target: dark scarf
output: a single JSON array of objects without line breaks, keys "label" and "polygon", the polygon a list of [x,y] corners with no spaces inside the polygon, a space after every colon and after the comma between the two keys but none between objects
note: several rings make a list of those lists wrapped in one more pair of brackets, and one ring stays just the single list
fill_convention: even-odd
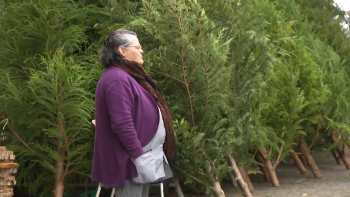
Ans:
[{"label": "dark scarf", "polygon": [[146,74],[144,69],[139,63],[126,61],[125,60],[124,64],[115,64],[115,66],[121,68],[133,77],[155,100],[161,112],[166,132],[166,136],[164,146],[163,144],[163,149],[168,161],[171,168],[174,169],[176,162],[176,144],[174,132],[174,128],[171,120],[171,116],[166,102],[162,95],[159,87],[152,79],[148,74]]}]

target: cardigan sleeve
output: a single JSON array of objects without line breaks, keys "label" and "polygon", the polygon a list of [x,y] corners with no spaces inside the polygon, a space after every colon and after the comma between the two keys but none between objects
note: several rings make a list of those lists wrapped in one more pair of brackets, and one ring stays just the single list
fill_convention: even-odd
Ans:
[{"label": "cardigan sleeve", "polygon": [[106,99],[108,110],[110,117],[111,126],[113,133],[117,135],[121,142],[132,158],[136,158],[143,154],[143,151],[135,129],[132,116],[132,112],[134,100],[134,96],[131,88],[129,84],[122,80],[115,80],[108,85],[106,89],[105,99]]}]

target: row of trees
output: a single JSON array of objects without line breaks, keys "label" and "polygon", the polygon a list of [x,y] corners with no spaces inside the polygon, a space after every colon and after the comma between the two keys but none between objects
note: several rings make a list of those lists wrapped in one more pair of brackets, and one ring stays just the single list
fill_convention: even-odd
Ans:
[{"label": "row of trees", "polygon": [[2,48],[0,55],[0,104],[1,120],[4,126],[2,144],[15,151],[21,167],[18,179],[21,187],[27,188],[33,194],[41,191],[43,196],[51,196],[52,190],[57,197],[72,192],[69,182],[88,182],[92,159],[94,131],[90,121],[94,116],[93,96],[96,84],[103,71],[98,62],[98,50],[109,33],[122,27],[136,31],[145,51],[145,67],[161,86],[171,109],[178,145],[177,177],[190,187],[206,189],[207,193],[213,192],[214,196],[225,196],[219,183],[232,169],[236,160],[241,170],[254,162],[259,164],[267,179],[275,186],[279,185],[275,170],[281,160],[291,154],[302,172],[306,171],[296,152],[301,153],[317,179],[321,174],[312,158],[310,151],[319,140],[328,139],[334,154],[340,156],[349,170],[350,164],[345,155],[350,128],[347,123],[349,110],[349,59],[350,41],[349,34],[341,25],[344,20],[344,12],[335,7],[332,0],[186,0],[122,0],[118,1],[106,0],[95,1],[85,0],[6,0],[0,2],[0,44]]}]

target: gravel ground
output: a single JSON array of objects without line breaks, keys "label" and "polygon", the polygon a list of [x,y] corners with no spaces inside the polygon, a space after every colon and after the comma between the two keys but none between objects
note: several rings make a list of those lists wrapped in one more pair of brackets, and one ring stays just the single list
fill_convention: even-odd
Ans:
[{"label": "gravel ground", "polygon": [[[346,170],[345,165],[337,165],[331,153],[315,153],[314,156],[315,161],[323,175],[321,179],[315,179],[309,168],[307,168],[307,173],[303,175],[298,172],[297,165],[281,163],[276,170],[280,183],[280,187],[273,187],[263,181],[262,175],[256,175],[251,177],[255,190],[252,194],[255,197],[350,197],[350,170]],[[240,197],[242,196],[238,188],[233,188],[229,183],[223,185],[224,190],[227,197]]]}]

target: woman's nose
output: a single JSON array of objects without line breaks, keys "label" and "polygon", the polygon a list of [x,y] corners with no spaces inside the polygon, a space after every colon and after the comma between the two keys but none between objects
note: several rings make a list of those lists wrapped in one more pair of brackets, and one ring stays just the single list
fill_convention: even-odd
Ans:
[{"label": "woman's nose", "polygon": [[141,49],[140,52],[142,55],[144,51]]}]

